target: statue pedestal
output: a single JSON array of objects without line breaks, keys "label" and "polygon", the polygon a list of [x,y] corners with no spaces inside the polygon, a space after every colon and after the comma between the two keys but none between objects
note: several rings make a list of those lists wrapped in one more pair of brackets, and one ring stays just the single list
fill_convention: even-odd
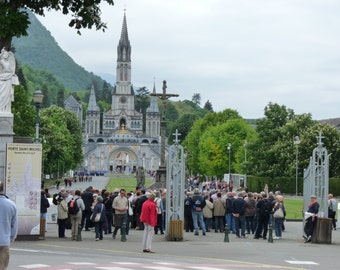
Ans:
[{"label": "statue pedestal", "polygon": [[6,148],[8,143],[12,143],[14,134],[13,131],[13,117],[12,113],[7,115],[0,115],[0,179],[5,182],[6,161]]},{"label": "statue pedestal", "polygon": [[166,167],[164,166],[160,166],[158,170],[157,169],[157,173],[156,176],[157,174],[156,182],[159,182],[164,184],[165,187],[166,181]]}]

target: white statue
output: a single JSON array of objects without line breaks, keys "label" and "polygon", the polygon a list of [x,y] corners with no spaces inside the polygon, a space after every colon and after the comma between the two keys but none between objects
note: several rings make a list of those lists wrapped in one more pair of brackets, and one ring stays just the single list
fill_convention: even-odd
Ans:
[{"label": "white statue", "polygon": [[11,114],[11,102],[14,101],[14,85],[18,85],[19,83],[17,76],[15,74],[15,59],[13,53],[3,48],[0,54],[0,115],[7,114]]}]

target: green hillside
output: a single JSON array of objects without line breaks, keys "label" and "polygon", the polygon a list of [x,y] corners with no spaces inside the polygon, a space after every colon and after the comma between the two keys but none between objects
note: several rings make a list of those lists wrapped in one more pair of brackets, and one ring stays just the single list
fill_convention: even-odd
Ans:
[{"label": "green hillside", "polygon": [[[85,114],[91,85],[93,85],[95,90],[98,104],[102,111],[106,107],[110,107],[110,100],[104,92],[111,91],[112,87],[110,84],[105,85],[105,81],[91,72],[86,71],[83,67],[74,62],[72,58],[59,46],[51,34],[40,22],[34,14],[30,13],[30,19],[31,23],[28,32],[28,36],[19,38],[13,38],[12,44],[15,50],[15,56],[18,62],[18,66],[22,68],[23,73],[25,77],[27,89],[30,97],[36,89],[48,88],[50,105],[57,104],[58,94],[60,90],[64,90],[65,98],[72,92],[76,91],[78,96],[84,105],[84,112]],[[193,114],[201,118],[205,116],[208,110],[201,108],[191,101],[187,100],[176,102],[169,100],[167,107],[167,134],[172,134],[171,130],[175,129],[177,125],[177,121],[184,115],[189,114]],[[149,100],[145,105],[144,111],[149,105]],[[138,111],[142,108],[136,108]],[[161,101],[159,103],[161,108]]]},{"label": "green hillside", "polygon": [[28,30],[28,36],[19,38],[13,38],[12,44],[15,49],[15,56],[19,63],[20,64],[29,64],[33,69],[43,70],[52,73],[62,85],[69,90],[74,91],[81,91],[89,88],[92,83],[95,83],[102,86],[104,81],[99,77],[90,72],[87,71],[82,67],[75,63],[71,57],[64,51],[59,46],[51,34],[39,21],[34,14],[30,13],[31,24]]}]

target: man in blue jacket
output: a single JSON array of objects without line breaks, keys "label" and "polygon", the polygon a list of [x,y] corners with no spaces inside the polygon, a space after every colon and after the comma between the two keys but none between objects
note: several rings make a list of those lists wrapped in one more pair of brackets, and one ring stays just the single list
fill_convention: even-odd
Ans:
[{"label": "man in blue jacket", "polygon": [[2,181],[0,181],[0,207],[1,211],[0,218],[0,269],[6,269],[9,263],[9,249],[10,243],[16,239],[18,228],[17,209],[14,203],[10,200],[8,198],[4,193],[4,186]]}]

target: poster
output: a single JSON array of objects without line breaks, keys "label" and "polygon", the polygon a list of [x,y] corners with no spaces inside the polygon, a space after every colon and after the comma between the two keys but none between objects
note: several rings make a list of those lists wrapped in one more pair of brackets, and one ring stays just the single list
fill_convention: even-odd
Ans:
[{"label": "poster", "polygon": [[6,195],[16,204],[18,211],[18,222],[19,226],[18,231],[18,235],[39,235],[40,217],[41,176],[42,152],[42,144],[33,144],[11,143],[7,145],[6,182]]}]

